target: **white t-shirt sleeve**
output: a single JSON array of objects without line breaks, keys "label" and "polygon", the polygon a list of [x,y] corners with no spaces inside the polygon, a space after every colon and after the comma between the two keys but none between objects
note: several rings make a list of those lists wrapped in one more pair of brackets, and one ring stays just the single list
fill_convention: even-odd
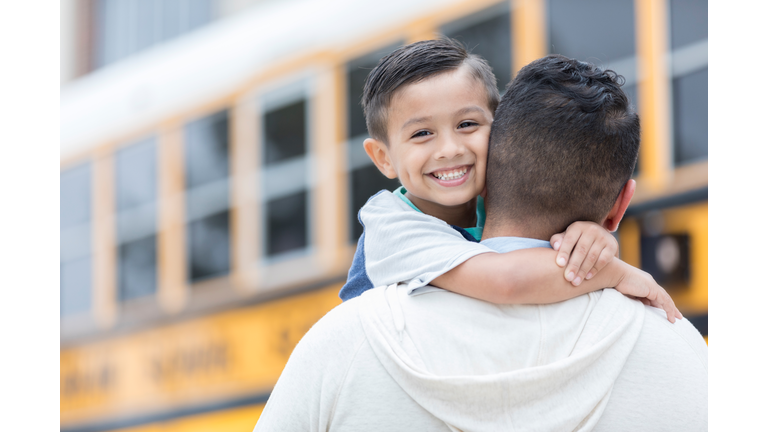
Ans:
[{"label": "white t-shirt sleeve", "polygon": [[436,278],[476,255],[495,251],[486,246],[468,241],[458,232],[445,222],[441,220],[414,210],[405,202],[390,192],[382,192],[369,200],[360,212],[360,217],[365,229],[365,240],[364,249],[366,271],[374,287],[396,283],[407,283],[410,291],[426,285]]}]

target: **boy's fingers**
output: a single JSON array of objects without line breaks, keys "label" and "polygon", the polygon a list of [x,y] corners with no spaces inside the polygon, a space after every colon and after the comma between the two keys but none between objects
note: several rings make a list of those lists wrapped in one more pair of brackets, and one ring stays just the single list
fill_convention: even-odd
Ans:
[{"label": "boy's fingers", "polygon": [[586,273],[585,280],[590,280],[598,272],[597,268],[593,267],[587,274]]},{"label": "boy's fingers", "polygon": [[[592,270],[598,259],[601,248],[597,243],[593,243],[585,255],[584,259],[580,265],[572,282],[574,286],[579,286],[582,281],[586,280],[588,275]],[[584,242],[586,237],[582,236],[579,242]],[[577,244],[575,249],[579,250],[579,244]],[[572,261],[575,256],[572,255]],[[577,265],[575,261],[573,266]]]},{"label": "boy's fingers", "polygon": [[[569,261],[574,246],[577,242],[580,236],[580,232],[576,232],[575,230],[567,230],[563,236],[561,242],[556,260],[557,264],[563,268]],[[567,279],[570,281],[571,279]],[[574,274],[575,277],[575,271]]]},{"label": "boy's fingers", "polygon": [[551,245],[555,251],[558,251],[562,242],[563,237],[564,237],[562,233],[558,233],[558,234],[553,235],[550,240]]},{"label": "boy's fingers", "polygon": [[599,261],[600,255],[604,248],[596,242],[591,246],[583,262],[580,267],[579,275],[582,279],[586,279],[588,274],[595,268],[598,261]]},{"label": "boy's fingers", "polygon": [[571,253],[565,272],[565,278],[569,281],[576,281],[577,278],[582,279],[575,283],[580,283],[586,275],[587,271],[580,271],[582,264],[586,258],[592,245],[590,244],[585,244],[583,236],[577,244],[576,244]]},{"label": "boy's fingers", "polygon": [[601,270],[606,266],[609,261],[613,258],[607,250],[608,249],[603,249],[600,255],[600,257],[595,264],[586,275],[585,280],[589,280],[597,274]]},{"label": "boy's fingers", "polygon": [[676,322],[675,321],[675,313],[674,306],[671,306],[670,303],[666,303],[662,306],[666,313],[667,317],[667,319],[672,323]]},{"label": "boy's fingers", "polygon": [[597,261],[594,266],[596,270],[595,273],[603,269],[614,257],[614,253],[608,248],[604,248],[600,253],[599,257]]},{"label": "boy's fingers", "polygon": [[667,319],[673,324],[675,319],[673,307],[670,306],[670,302],[666,302],[662,300],[661,296],[655,300],[650,301],[650,305],[654,307],[661,308],[665,313]]},{"label": "boy's fingers", "polygon": [[660,299],[663,303],[661,305],[664,310],[665,310],[667,317],[670,322],[674,324],[676,317],[679,312],[676,308],[671,298],[667,292],[662,288],[662,294],[660,295]]}]

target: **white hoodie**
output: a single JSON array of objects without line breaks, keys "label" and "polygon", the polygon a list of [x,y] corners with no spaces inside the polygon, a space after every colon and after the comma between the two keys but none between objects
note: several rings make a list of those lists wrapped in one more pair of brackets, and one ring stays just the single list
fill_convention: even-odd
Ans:
[{"label": "white hoodie", "polygon": [[[613,289],[577,298],[578,306],[560,304],[552,306],[499,306],[441,291],[410,300],[405,294],[407,288],[391,286],[383,290],[373,290],[363,295],[360,319],[371,347],[382,365],[408,395],[428,411],[456,430],[496,431],[525,430],[527,425],[535,425],[537,429],[557,431],[591,430],[606,407],[614,383],[633,348],[642,328],[645,314],[641,303],[628,301]],[[473,330],[468,332],[468,323],[472,323]],[[574,324],[582,331],[574,332]]]},{"label": "white hoodie", "polygon": [[630,300],[613,290],[604,290],[552,305],[494,305],[428,286],[412,292],[404,285],[375,288],[333,310],[310,330],[294,351],[254,431],[457,430],[468,431],[706,430],[707,373],[706,344],[686,319],[670,325],[661,311]]}]

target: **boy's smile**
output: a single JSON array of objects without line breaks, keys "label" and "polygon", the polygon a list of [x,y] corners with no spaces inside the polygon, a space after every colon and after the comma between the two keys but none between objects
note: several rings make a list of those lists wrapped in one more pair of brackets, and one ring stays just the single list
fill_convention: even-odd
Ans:
[{"label": "boy's smile", "polygon": [[446,187],[457,186],[463,183],[467,179],[466,174],[471,167],[466,165],[465,166],[455,167],[437,170],[431,173],[430,174],[437,179],[439,183]]},{"label": "boy's smile", "polygon": [[373,139],[366,140],[366,150],[382,172],[389,178],[397,177],[408,191],[407,196],[423,212],[460,226],[468,226],[474,222],[464,220],[474,216],[474,200],[484,189],[487,152],[491,125],[493,117],[488,104],[488,98],[484,86],[472,76],[467,67],[463,66],[458,68],[406,86],[397,91],[390,101],[387,120],[389,142],[388,146]]}]

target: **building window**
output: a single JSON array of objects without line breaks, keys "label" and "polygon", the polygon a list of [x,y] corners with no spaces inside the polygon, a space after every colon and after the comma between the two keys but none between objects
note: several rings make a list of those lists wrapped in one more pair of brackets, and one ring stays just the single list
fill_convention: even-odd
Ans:
[{"label": "building window", "polygon": [[704,68],[692,73],[673,78],[672,89],[674,133],[674,161],[676,165],[707,159],[708,153],[708,69]]},{"label": "building window", "polygon": [[93,2],[94,8],[94,56],[93,64],[97,69],[157,44],[193,30],[211,21],[213,17],[212,0],[158,0],[154,1],[138,0],[97,0]]},{"label": "building window", "polygon": [[512,59],[511,18],[509,7],[509,2],[503,2],[498,5],[445,25],[440,30],[444,35],[461,41],[474,54],[479,55],[488,61],[497,79],[497,86],[502,94],[512,77]]},{"label": "building window", "polygon": [[[601,0],[581,0],[577,2],[570,0],[548,0],[548,45],[551,54],[559,54],[582,61],[592,63],[605,69],[610,69],[623,76],[626,81],[622,87],[634,108],[639,111],[637,92],[637,67],[634,0],[605,1]],[[638,174],[641,168],[639,158],[635,168],[634,176]]]},{"label": "building window", "polygon": [[266,113],[265,118],[265,164],[270,165],[289,159],[303,156],[306,152],[306,100],[300,100]]},{"label": "building window", "polygon": [[601,0],[583,0],[576,2],[569,0],[550,0],[548,7],[548,32],[550,53],[562,55],[595,64],[604,68],[613,70],[624,77],[626,81],[623,88],[632,102],[636,104],[636,89],[637,79],[634,0],[617,0],[608,2]]},{"label": "building window", "polygon": [[385,190],[392,191],[399,187],[401,183],[396,179],[389,179],[382,174],[374,164],[368,163],[351,171],[349,177],[351,189],[351,210],[350,219],[351,223],[350,236],[350,241],[356,243],[358,239],[363,232],[363,227],[358,219],[358,212],[371,196],[383,189]]},{"label": "building window", "polygon": [[388,46],[364,56],[350,61],[347,65],[347,135],[348,139],[346,144],[348,160],[350,200],[349,212],[349,239],[350,243],[356,243],[363,230],[357,218],[359,210],[371,196],[382,189],[393,190],[399,186],[399,182],[395,180],[390,180],[380,173],[364,151],[363,144],[364,140],[369,137],[361,104],[364,85],[370,71],[377,65],[381,58],[395,50],[401,43]]},{"label": "building window", "polygon": [[90,312],[91,307],[92,278],[91,219],[92,206],[91,201],[91,189],[92,183],[90,162],[63,171],[60,176],[60,312],[63,317]]},{"label": "building window", "polygon": [[311,195],[309,189],[311,168],[308,148],[309,136],[309,104],[307,99],[305,86],[301,84],[274,95],[267,95],[263,101],[264,114],[262,118],[263,144],[263,164],[262,177],[264,204],[263,230],[265,234],[264,255],[268,258],[283,256],[287,253],[305,250],[310,244],[310,233],[309,216]]},{"label": "building window", "polygon": [[708,4],[707,0],[670,0],[670,45],[673,50],[691,45],[708,39]]},{"label": "building window", "polygon": [[185,129],[185,145],[184,149],[185,165],[187,232],[187,279],[191,282],[228,273],[230,269],[230,234],[229,219],[230,215],[229,188],[229,120],[227,111],[223,111],[186,124]]},{"label": "building window", "polygon": [[704,160],[708,157],[708,30],[707,24],[708,5],[706,0],[670,0],[670,34],[672,85],[671,91],[673,120],[674,162],[677,165]]},{"label": "building window", "polygon": [[[607,67],[618,63],[635,57],[635,17],[633,0],[581,0],[577,2],[570,0],[549,0],[548,11],[549,48],[551,53],[555,53]],[[621,74],[635,74],[634,67],[615,71]]]},{"label": "building window", "polygon": [[157,247],[156,243],[157,221],[157,146],[154,138],[149,138],[117,150],[115,154],[117,236],[118,248],[118,286],[119,298],[123,301],[151,295],[156,292],[157,281]]},{"label": "building window", "polygon": [[273,199],[267,202],[266,210],[268,239],[267,244],[267,255],[272,256],[306,247],[308,243],[307,234],[307,191],[303,191]]}]

